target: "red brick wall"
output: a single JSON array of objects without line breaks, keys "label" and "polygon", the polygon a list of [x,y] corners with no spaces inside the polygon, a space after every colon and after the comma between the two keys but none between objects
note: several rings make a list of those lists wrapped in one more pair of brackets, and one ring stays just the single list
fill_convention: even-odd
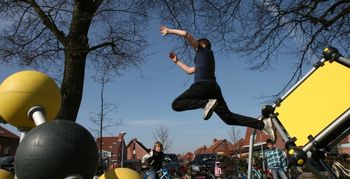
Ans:
[{"label": "red brick wall", "polygon": [[146,151],[141,146],[134,142],[135,143],[130,143],[132,144],[128,146],[127,151],[127,159],[129,160],[142,159],[142,157],[148,152]]}]

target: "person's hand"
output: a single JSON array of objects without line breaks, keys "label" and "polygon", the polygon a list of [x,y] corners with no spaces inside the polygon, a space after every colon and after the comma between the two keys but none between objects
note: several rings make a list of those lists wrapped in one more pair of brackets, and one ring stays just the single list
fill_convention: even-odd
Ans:
[{"label": "person's hand", "polygon": [[178,60],[176,53],[172,52],[169,53],[169,57],[175,64]]},{"label": "person's hand", "polygon": [[168,34],[168,30],[170,30],[168,28],[164,26],[160,26],[160,32],[162,36],[163,34],[163,36]]}]

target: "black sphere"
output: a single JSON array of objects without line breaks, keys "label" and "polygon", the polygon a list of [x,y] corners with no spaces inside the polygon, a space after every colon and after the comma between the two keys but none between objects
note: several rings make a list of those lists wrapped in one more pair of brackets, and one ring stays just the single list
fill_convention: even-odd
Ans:
[{"label": "black sphere", "polygon": [[38,126],[29,131],[23,139],[17,149],[15,157],[15,171],[18,179],[61,179],[74,174],[78,174],[87,179],[93,178],[98,166],[98,152],[96,143],[92,135],[83,127],[75,122],[64,120],[56,120],[54,121],[45,123]]}]

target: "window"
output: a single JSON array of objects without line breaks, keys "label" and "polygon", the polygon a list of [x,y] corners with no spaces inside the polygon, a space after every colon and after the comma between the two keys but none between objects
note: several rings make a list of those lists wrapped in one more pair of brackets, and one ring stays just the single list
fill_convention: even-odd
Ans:
[{"label": "window", "polygon": [[8,145],[6,148],[5,146],[4,153],[5,155],[9,155],[9,153],[10,147]]}]

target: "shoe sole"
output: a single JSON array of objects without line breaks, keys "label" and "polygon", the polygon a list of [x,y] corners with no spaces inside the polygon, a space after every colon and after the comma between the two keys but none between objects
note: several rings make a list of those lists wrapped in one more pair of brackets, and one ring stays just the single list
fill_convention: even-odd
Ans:
[{"label": "shoe sole", "polygon": [[217,100],[208,112],[207,115],[206,115],[202,118],[205,120],[211,119],[210,118],[212,115],[214,111],[214,110],[218,104],[218,102]]},{"label": "shoe sole", "polygon": [[266,119],[267,121],[267,123],[269,127],[269,130],[270,128],[272,133],[271,134],[267,133],[272,139],[273,140],[275,140],[275,132],[273,128],[272,121],[270,118]]}]

